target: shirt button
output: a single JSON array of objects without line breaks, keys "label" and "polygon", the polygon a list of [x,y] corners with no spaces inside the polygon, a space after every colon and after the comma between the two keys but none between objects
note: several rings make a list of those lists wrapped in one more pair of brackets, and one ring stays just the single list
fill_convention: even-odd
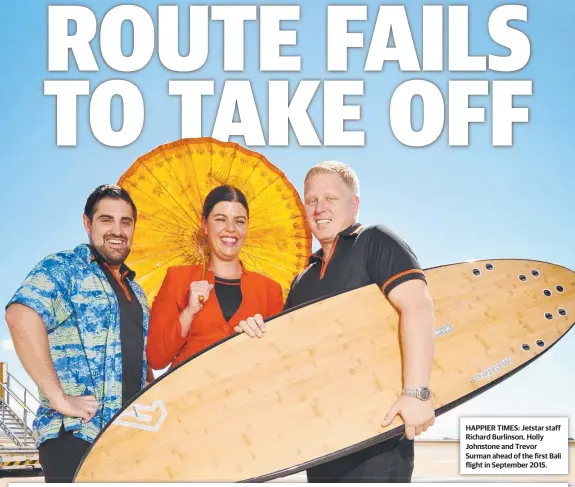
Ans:
[{"label": "shirt button", "polygon": [[223,328],[224,330],[228,330],[229,328],[229,326],[228,325],[224,325]]}]

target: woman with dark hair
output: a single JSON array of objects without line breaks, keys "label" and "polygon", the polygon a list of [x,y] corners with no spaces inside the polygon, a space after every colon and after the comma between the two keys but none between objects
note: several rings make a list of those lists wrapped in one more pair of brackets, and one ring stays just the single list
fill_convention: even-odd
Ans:
[{"label": "woman with dark hair", "polygon": [[238,257],[247,235],[249,215],[248,203],[242,192],[236,188],[225,185],[213,189],[205,199],[202,216],[202,226],[209,248],[209,258],[205,264],[170,267],[152,306],[148,336],[147,357],[152,369],[160,370],[171,364],[171,368],[234,332],[234,327],[241,321],[258,313],[264,320],[282,311],[284,302],[281,286],[273,280],[261,274],[246,270]]}]

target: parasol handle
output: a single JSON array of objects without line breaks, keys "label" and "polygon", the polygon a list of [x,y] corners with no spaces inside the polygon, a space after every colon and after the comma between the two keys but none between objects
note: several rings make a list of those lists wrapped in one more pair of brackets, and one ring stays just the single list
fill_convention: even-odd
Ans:
[{"label": "parasol handle", "polygon": [[[201,279],[202,281],[205,280],[206,268],[206,260],[208,259],[205,259],[202,268],[202,275]],[[204,300],[204,296],[199,296],[199,302],[202,304],[204,304],[205,298]]]}]

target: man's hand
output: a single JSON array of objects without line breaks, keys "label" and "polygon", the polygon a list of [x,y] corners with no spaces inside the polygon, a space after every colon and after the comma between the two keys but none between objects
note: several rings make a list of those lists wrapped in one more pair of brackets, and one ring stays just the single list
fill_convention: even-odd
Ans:
[{"label": "man's hand", "polygon": [[77,396],[63,395],[50,401],[50,407],[55,410],[66,416],[83,418],[81,419],[84,424],[90,421],[94,416],[98,409],[98,403],[94,396]]},{"label": "man's hand", "polygon": [[263,318],[260,314],[257,314],[253,317],[251,317],[246,320],[240,322],[233,330],[239,333],[245,332],[251,337],[262,337],[266,330]]},{"label": "man's hand", "polygon": [[402,417],[405,427],[405,433],[407,438],[411,440],[425,431],[435,423],[435,412],[431,400],[426,401],[422,401],[416,398],[402,395],[391,407],[382,424],[383,427],[388,426],[398,414]]}]

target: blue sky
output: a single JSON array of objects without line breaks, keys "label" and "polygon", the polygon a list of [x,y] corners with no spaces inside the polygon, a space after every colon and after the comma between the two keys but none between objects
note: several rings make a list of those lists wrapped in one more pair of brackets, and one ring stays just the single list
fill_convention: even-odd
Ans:
[{"label": "blue sky", "polygon": [[[366,131],[366,145],[358,148],[322,147],[299,147],[292,133],[289,147],[255,147],[286,173],[300,192],[307,167],[322,160],[337,159],[351,164],[361,181],[361,219],[364,224],[385,223],[407,240],[425,267],[481,258],[529,258],[557,263],[575,270],[572,183],[575,179],[573,123],[574,100],[570,91],[575,81],[575,53],[572,49],[572,27],[568,21],[575,13],[575,4],[566,0],[522,2],[529,7],[529,22],[521,27],[531,40],[531,60],[519,73],[401,73],[394,62],[387,64],[384,72],[364,73],[362,69],[367,49],[352,51],[347,73],[326,72],[325,17],[327,2],[315,0],[301,7],[300,21],[286,24],[298,28],[298,45],[286,52],[302,54],[303,66],[301,73],[259,73],[255,23],[247,26],[246,69],[240,73],[224,73],[222,66],[222,24],[210,24],[210,49],[207,65],[191,75],[173,74],[159,64],[157,52],[148,66],[135,73],[118,73],[103,65],[96,40],[93,45],[100,68],[98,73],[78,73],[73,61],[68,73],[48,73],[47,44],[47,2],[25,0],[5,6],[0,21],[0,130],[2,145],[0,208],[0,270],[0,301],[5,304],[28,271],[44,256],[86,241],[81,216],[86,197],[98,184],[115,182],[136,158],[159,145],[180,138],[180,100],[167,94],[169,79],[215,79],[216,95],[204,101],[204,135],[210,135],[224,79],[251,79],[266,134],[267,82],[272,79],[364,79],[365,95],[350,100],[361,104],[362,118],[349,127]],[[435,144],[419,149],[405,147],[394,138],[389,125],[389,102],[394,89],[402,82],[412,78],[430,79],[445,92],[448,79],[533,79],[534,96],[518,98],[517,105],[530,107],[530,123],[515,125],[513,148],[491,147],[490,97],[475,97],[474,106],[486,107],[486,123],[471,126],[469,147],[448,147],[446,128]],[[137,141],[126,148],[112,148],[101,145],[90,131],[86,96],[78,104],[78,147],[58,148],[55,142],[55,98],[42,96],[44,79],[90,79],[93,86],[109,78],[124,78],[136,84],[144,96],[146,108],[145,128]],[[575,332],[571,332],[555,348],[517,376],[439,419],[427,437],[457,436],[459,415],[573,416],[575,391],[565,383],[575,365],[571,350],[575,345]],[[471,54],[503,53],[490,39],[487,30],[488,15],[500,2],[469,1],[471,21]],[[406,5],[417,50],[421,52],[421,1],[409,1]],[[0,357],[19,378],[26,376],[8,342],[2,342]],[[378,3],[362,2],[368,6],[368,21],[351,23],[352,29],[366,31],[366,45],[375,20]],[[84,0],[99,19],[118,2]],[[322,106],[318,97],[309,111],[319,135],[323,131]],[[156,2],[133,2],[146,8],[156,19]],[[5,324],[0,317],[0,340],[10,339]],[[116,103],[113,121],[119,121]]]}]

